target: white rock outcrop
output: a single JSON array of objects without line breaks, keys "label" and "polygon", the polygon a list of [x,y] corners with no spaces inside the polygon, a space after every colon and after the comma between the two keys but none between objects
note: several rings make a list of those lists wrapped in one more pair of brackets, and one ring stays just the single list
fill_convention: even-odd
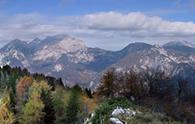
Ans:
[{"label": "white rock outcrop", "polygon": [[132,117],[136,115],[136,111],[134,111],[130,109],[129,108],[125,109],[121,107],[118,107],[112,111],[110,119],[111,124],[126,124],[126,122],[122,120],[118,119],[122,116],[123,117],[129,118]]},{"label": "white rock outcrop", "polygon": [[132,110],[131,111],[128,107],[128,109],[124,109],[120,107],[116,107],[118,108],[114,109],[111,115],[115,117],[116,116],[120,115],[124,115],[130,117],[135,116],[136,112]]},{"label": "white rock outcrop", "polygon": [[125,124],[117,118],[111,117],[110,120],[111,123],[114,124]]}]

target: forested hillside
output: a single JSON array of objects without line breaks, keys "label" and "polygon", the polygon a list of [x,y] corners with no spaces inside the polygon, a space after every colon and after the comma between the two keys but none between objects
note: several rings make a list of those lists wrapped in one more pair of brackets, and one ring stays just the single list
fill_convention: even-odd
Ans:
[{"label": "forested hillside", "polygon": [[179,87],[173,86],[171,84],[168,77],[164,76],[163,73],[155,73],[151,75],[143,74],[138,74],[132,71],[124,73],[115,71],[114,69],[109,70],[104,74],[98,87],[93,92],[89,89],[83,89],[78,86],[71,87],[65,87],[61,79],[45,76],[42,74],[30,74],[27,69],[15,68],[10,68],[9,66],[5,66],[0,69],[0,124],[122,124],[126,123],[131,124],[165,124],[194,123],[194,97],[192,93],[186,91],[188,86],[184,80],[178,81]]},{"label": "forested hillside", "polygon": [[60,79],[56,79],[52,77],[47,77],[42,74],[30,74],[26,69],[16,68],[10,68],[9,66],[5,66],[0,70],[1,76],[1,86],[0,84],[1,89],[0,108],[0,123],[3,124],[55,124],[53,123],[59,124],[63,124],[65,123],[70,124],[79,123],[83,123],[85,118],[86,118],[88,113],[90,113],[93,109],[93,103],[95,107],[95,101],[91,99],[87,96],[85,91],[81,91],[83,90],[77,86],[70,88],[64,87]]}]

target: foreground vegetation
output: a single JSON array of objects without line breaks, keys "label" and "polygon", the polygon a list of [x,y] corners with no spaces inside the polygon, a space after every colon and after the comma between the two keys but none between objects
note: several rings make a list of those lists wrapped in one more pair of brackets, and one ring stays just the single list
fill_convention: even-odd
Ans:
[{"label": "foreground vegetation", "polygon": [[[153,71],[149,72],[137,73],[133,71],[119,72],[115,71],[115,69],[111,69],[106,72],[103,76],[101,80],[100,86],[96,89],[96,93],[104,99],[113,99],[122,97],[127,99],[138,105],[144,106],[149,108],[152,109],[152,112],[158,112],[163,113],[175,119],[175,120],[179,120],[183,122],[188,123],[194,124],[195,122],[195,95],[192,91],[190,86],[187,81],[182,79],[178,80],[178,82],[173,82],[173,80],[167,76],[162,72],[157,72]],[[156,117],[151,117],[154,118]]]},{"label": "foreground vegetation", "polygon": [[[102,78],[101,82],[98,88],[92,94],[90,89],[83,89],[78,86],[75,86],[71,88],[64,86],[61,79],[56,79],[52,77],[45,76],[42,74],[30,74],[26,69],[16,68],[10,68],[9,66],[5,66],[0,69],[0,124],[90,124],[110,124],[110,116],[113,110],[119,107],[132,109],[138,113],[133,118],[128,118],[121,116],[119,118],[130,124],[179,124],[178,120],[185,123],[193,123],[193,112],[192,101],[189,97],[193,97],[189,94],[185,93],[185,87],[181,84],[179,91],[179,96],[175,97],[175,92],[170,92],[173,90],[171,85],[169,85],[167,78],[162,75],[153,75],[153,78],[146,76],[148,78],[138,77],[141,76],[133,72],[125,73],[117,73],[113,70],[109,70]],[[174,110],[177,110],[177,114],[170,113]],[[158,84],[163,81],[167,82],[162,85]],[[179,105],[189,105],[185,107]],[[143,81],[147,79],[148,82]],[[188,110],[190,106],[192,109]]]},{"label": "foreground vegetation", "polygon": [[95,109],[95,114],[91,119],[91,123],[94,124],[110,124],[109,117],[110,119],[110,113],[119,106],[123,108],[129,108],[132,110],[136,111],[137,113],[135,116],[131,117],[127,117],[119,116],[119,119],[124,121],[128,123],[129,124],[182,124],[181,122],[175,121],[171,118],[167,116],[164,114],[158,112],[154,112],[150,109],[146,107],[140,106],[128,101],[127,99],[123,98],[116,98],[118,99],[114,99],[106,100],[100,104],[96,110]]},{"label": "foreground vegetation", "polygon": [[1,84],[0,87],[1,91],[0,92],[1,95],[0,100],[0,124],[60,124],[64,124],[64,123],[68,124],[83,123],[85,118],[86,118],[88,113],[92,111],[96,105],[95,101],[91,99],[87,96],[85,91],[83,91],[78,85],[72,88],[64,87],[60,79],[56,79],[51,77],[47,77],[41,74],[35,74],[31,75],[26,69],[15,68],[11,68],[8,66],[1,68],[0,73]]}]

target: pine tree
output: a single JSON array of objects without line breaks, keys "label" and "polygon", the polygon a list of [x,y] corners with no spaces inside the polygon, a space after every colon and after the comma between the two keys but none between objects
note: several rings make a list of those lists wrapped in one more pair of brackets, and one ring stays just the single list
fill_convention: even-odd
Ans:
[{"label": "pine tree", "polygon": [[45,114],[44,118],[43,119],[43,123],[46,124],[53,124],[55,120],[55,112],[52,100],[51,93],[52,92],[48,91],[42,90],[41,95],[41,100],[42,100],[44,105],[45,105],[43,109],[43,111]]},{"label": "pine tree", "polygon": [[58,85],[55,89],[55,90],[52,95],[52,100],[55,112],[55,116],[56,120],[55,119],[55,124],[64,124],[63,120],[65,119],[65,110],[66,104],[65,102],[66,98],[65,100],[65,95],[67,95],[67,94],[64,89],[65,88],[63,88],[59,86]]},{"label": "pine tree", "polygon": [[69,98],[69,100],[66,108],[65,115],[65,121],[64,119],[65,124],[77,124],[75,123],[79,120],[78,117],[78,113],[80,108],[79,105],[80,107],[79,102],[79,89],[78,87],[74,87]]}]

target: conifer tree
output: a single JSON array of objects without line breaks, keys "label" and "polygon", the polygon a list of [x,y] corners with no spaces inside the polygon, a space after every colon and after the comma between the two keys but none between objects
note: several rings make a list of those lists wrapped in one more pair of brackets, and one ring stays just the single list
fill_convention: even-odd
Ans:
[{"label": "conifer tree", "polygon": [[78,87],[74,87],[72,91],[71,92],[68,103],[66,108],[65,115],[65,121],[64,119],[65,124],[76,124],[79,119],[78,118],[78,113],[80,109],[79,98],[79,89]]},{"label": "conifer tree", "polygon": [[41,123],[48,124],[53,124],[55,120],[55,112],[52,100],[51,92],[46,90],[47,91],[43,90],[42,89],[41,96],[41,100],[42,100],[44,105],[45,105],[43,109],[43,111],[45,114],[44,118],[43,116],[43,122]]},{"label": "conifer tree", "polygon": [[65,119],[65,109],[66,105],[65,101],[65,97],[64,97],[66,94],[65,90],[61,87],[59,86],[58,85],[55,89],[55,90],[52,95],[52,100],[54,107],[55,112],[55,116],[56,120],[55,119],[55,124],[64,124],[63,120]]}]

